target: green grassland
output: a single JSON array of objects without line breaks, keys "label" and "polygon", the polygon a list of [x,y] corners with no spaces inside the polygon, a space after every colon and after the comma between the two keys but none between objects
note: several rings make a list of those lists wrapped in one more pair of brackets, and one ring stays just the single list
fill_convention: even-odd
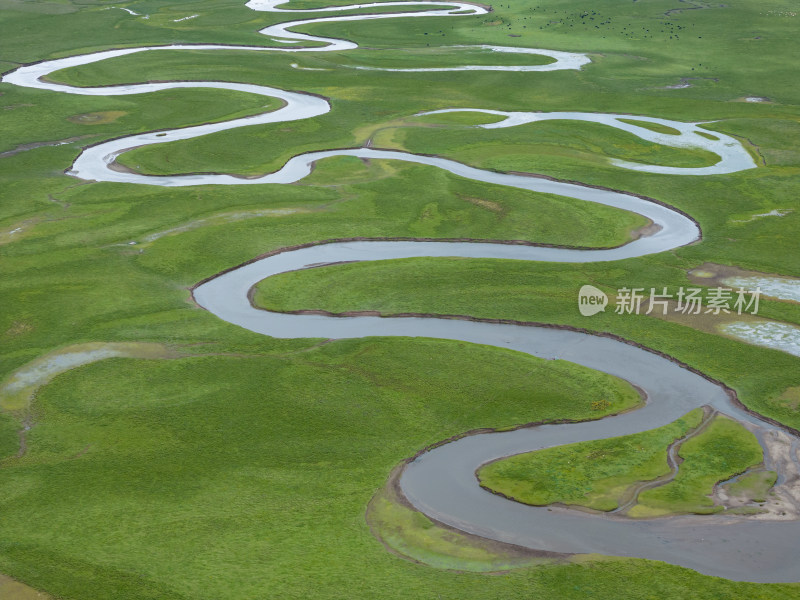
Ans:
[{"label": "green grassland", "polygon": [[696,428],[702,420],[702,410],[696,409],[682,419],[660,428],[638,434],[610,439],[572,444],[513,456],[490,463],[480,468],[477,474],[482,487],[527,504],[542,506],[555,503],[580,506],[603,511],[610,511],[619,507],[626,493],[634,483],[653,480],[670,473],[667,457],[668,446],[687,435],[692,428]]},{"label": "green grassland", "polygon": [[[257,287],[256,299],[261,305],[274,310],[312,308],[338,312],[357,310],[376,310],[385,315],[415,311],[562,324],[609,332],[664,352],[732,386],[746,405],[796,428],[800,426],[800,413],[779,398],[785,389],[798,385],[797,358],[781,352],[760,348],[643,315],[619,315],[610,310],[585,318],[577,312],[577,295],[581,284],[591,283],[612,294],[624,286],[671,288],[690,285],[685,275],[687,268],[701,263],[674,256],[702,246],[694,246],[671,254],[595,265],[561,265],[512,261],[445,259],[410,259],[349,264],[283,274],[261,282]],[[800,324],[800,308],[789,303],[763,302],[758,314]],[[772,251],[770,259],[793,261],[794,257],[778,256]]]},{"label": "green grassland", "polygon": [[[171,360],[112,359],[66,372],[39,390],[28,410],[0,414],[0,572],[64,599],[423,598],[797,598],[798,586],[734,583],[658,562],[594,557],[565,564],[544,564],[495,575],[436,569],[390,554],[371,533],[364,517],[367,505],[399,462],[431,443],[480,427],[507,427],[531,421],[600,417],[590,404],[617,389],[618,409],[635,399],[610,377],[495,349],[442,341],[387,339],[339,342],[269,339],[229,325],[191,304],[188,288],[207,276],[283,246],[349,236],[511,239],[584,246],[614,246],[645,223],[636,216],[545,195],[494,188],[418,166],[342,159],[321,162],[312,176],[295,185],[178,188],[83,182],[64,175],[82,147],[111,137],[251,114],[278,107],[277,101],[219,90],[178,90],[124,97],[83,97],[0,85],[0,154],[34,142],[72,141],[0,157],[0,381],[23,365],[59,348],[86,342],[155,342],[182,356]],[[644,316],[602,314],[580,317],[574,301],[583,282],[605,289],[689,285],[685,271],[708,261],[798,277],[800,95],[791,58],[796,52],[794,6],[786,0],[730,3],[697,10],[671,0],[632,3],[555,1],[543,6],[509,0],[482,17],[399,19],[303,26],[302,32],[354,39],[363,47],[355,53],[149,52],[53,74],[59,80],[85,86],[171,79],[229,80],[329,96],[333,110],[317,119],[252,127],[130,153],[120,160],[144,172],[222,171],[250,174],[274,171],[295,153],[367,143],[441,155],[483,168],[529,171],[650,196],[689,213],[703,228],[703,242],[660,255],[605,264],[574,265],[482,260],[421,259],[325,268],[273,277],[258,287],[267,308],[436,312],[568,324],[613,333],[674,356],[733,387],[747,406],[799,428],[800,413],[783,395],[800,384],[798,358]],[[0,69],[7,72],[21,63],[114,47],[178,43],[271,44],[257,30],[292,15],[252,12],[241,0],[131,1],[121,5],[151,17],[146,20],[100,2],[0,0]],[[416,112],[454,107],[533,111],[598,111],[713,122],[703,128],[738,136],[764,166],[756,170],[710,178],[642,174],[612,167],[606,157],[698,167],[714,159],[702,152],[657,146],[608,127],[555,121],[496,131],[465,127],[495,119],[476,115],[413,117]],[[428,49],[459,44],[504,44],[592,53],[593,63],[580,70],[545,73],[392,73],[351,69],[346,66],[452,65],[454,53]],[[800,306],[763,301],[762,316],[800,324]],[[30,419],[25,456],[17,458],[22,419]],[[469,558],[443,554],[438,565],[456,568]],[[516,64],[520,55],[491,54],[492,64]],[[790,210],[787,216],[741,220],[775,209]],[[422,546],[441,534],[423,529]],[[695,76],[684,90],[664,88]],[[741,102],[747,96],[768,97],[769,103]],[[389,511],[392,522],[418,518]],[[471,63],[490,61],[486,53],[473,53]],[[317,7],[307,0],[286,6]]]},{"label": "green grassland", "polygon": [[[340,53],[330,65],[331,68],[342,66],[350,67],[395,68],[409,69],[416,68],[442,68],[466,65],[535,65],[552,63],[556,60],[542,55],[528,54],[500,53],[486,49],[450,48],[436,46],[396,52],[402,48],[389,48],[380,51],[361,49]],[[316,60],[325,61],[324,56]]]},{"label": "green grassland", "polygon": [[[500,577],[442,571],[412,564],[388,553],[368,532],[363,516],[367,502],[394,464],[420,447],[478,424],[501,426],[533,419],[562,417],[564,407],[588,385],[600,384],[598,375],[581,368],[551,382],[549,377],[572,368],[502,351],[437,341],[373,340],[310,345],[287,352],[280,344],[261,344],[244,352],[161,361],[110,360],[70,371],[42,390],[36,400],[38,425],[31,431],[27,456],[5,461],[0,471],[5,533],[1,566],[31,584],[66,598],[97,597],[112,589],[114,598],[260,598],[277,590],[323,598],[371,594],[377,588],[383,597],[405,597],[437,591],[442,597],[463,598],[552,592],[567,598],[582,598],[589,592],[610,594],[621,577],[658,576],[665,594],[677,597],[685,587],[769,597],[790,597],[796,587],[733,584],[664,565],[631,560],[539,567]],[[530,386],[532,372],[536,381],[553,385]]]},{"label": "green grassland", "polygon": [[[64,94],[65,100],[52,106],[52,93],[8,86],[2,97],[7,111],[4,115],[3,151],[11,150],[19,145],[38,142],[57,141],[80,136],[81,147],[113,137],[155,130],[169,126],[182,127],[246,116],[272,110],[281,106],[278,100],[233,91],[204,89],[199,99],[196,90],[175,89],[156,92],[140,97],[87,97]],[[97,113],[113,113],[109,119],[87,117]],[[35,131],[30,131],[33,123]]]}]

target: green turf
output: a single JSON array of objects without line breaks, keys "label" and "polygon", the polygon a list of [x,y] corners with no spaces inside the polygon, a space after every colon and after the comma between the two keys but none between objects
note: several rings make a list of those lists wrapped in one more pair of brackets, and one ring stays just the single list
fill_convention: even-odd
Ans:
[{"label": "green turf", "polygon": [[[165,361],[109,360],[62,374],[38,395],[38,425],[31,431],[29,454],[0,468],[5,533],[25,543],[3,543],[0,564],[29,583],[68,598],[96,598],[111,590],[118,598],[255,598],[279,591],[323,598],[365,594],[377,587],[383,597],[405,598],[435,590],[443,597],[457,598],[553,592],[567,598],[585,598],[587,590],[611,594],[621,577],[659,577],[663,593],[676,597],[690,587],[700,592],[790,597],[796,587],[732,584],[666,565],[627,560],[528,569],[503,577],[468,575],[417,566],[387,553],[368,531],[363,515],[367,502],[393,465],[419,447],[478,424],[500,426],[563,414],[563,406],[599,376],[583,369],[557,381],[548,378],[567,367],[496,349],[476,349],[469,344],[395,339],[339,342],[287,353],[282,347],[242,348],[240,353]],[[361,573],[353,590],[352,570]],[[298,389],[297,378],[308,384]]]},{"label": "green turf", "polygon": [[[340,595],[335,573],[372,564],[377,578],[415,580],[406,563],[386,554],[367,529],[363,516],[367,501],[395,464],[422,447],[481,424],[503,428],[526,421],[595,417],[632,406],[640,400],[632,387],[587,369],[536,359],[508,351],[438,341],[397,340],[341,341],[318,346],[308,341],[302,350],[275,343],[226,353],[163,361],[111,359],[69,371],[41,390],[36,399],[37,424],[29,433],[29,449],[24,458],[5,462],[0,472],[5,535],[26,538],[24,545],[1,544],[0,565],[31,583],[65,596],[102,595],[105,586],[121,585],[126,573],[136,573],[141,589],[136,597],[256,597],[281,586],[284,571],[298,559],[332,580],[292,578],[292,589],[326,597]],[[72,566],[62,573],[41,569],[52,560]],[[599,394],[612,401],[605,410],[591,409]],[[48,519],[30,522],[30,514],[48,513]],[[422,578],[432,581],[442,576],[433,570]],[[130,533],[110,540],[110,530]],[[238,566],[217,572],[220,563]],[[214,578],[198,577],[214,568]],[[363,466],[352,469],[354,458]]]},{"label": "green turf", "polygon": [[610,511],[619,507],[631,486],[638,482],[654,480],[671,473],[667,458],[667,447],[699,425],[702,418],[702,410],[696,409],[682,419],[660,428],[634,435],[568,445],[517,455],[487,464],[479,469],[478,476],[482,487],[524,503],[541,506],[556,503],[581,506],[602,511]]},{"label": "green turf", "polygon": [[[37,393],[27,457],[17,462],[19,414],[0,420],[0,450],[7,459],[0,473],[0,571],[61,597],[75,600],[120,599],[311,597],[318,598],[797,598],[798,586],[735,583],[650,561],[589,559],[586,563],[535,567],[500,576],[437,570],[392,555],[370,534],[363,516],[368,502],[396,464],[426,445],[472,428],[569,417],[564,403],[533,404],[526,371],[535,360],[452,343],[387,340],[329,345],[305,352],[316,340],[272,340],[229,325],[191,305],[187,288],[203,278],[281,246],[347,236],[508,238],[578,245],[615,245],[642,223],[635,216],[538,195],[497,190],[422,168],[378,162],[330,161],[299,185],[168,189],[78,181],[64,174],[83,146],[121,135],[249,114],[276,106],[263,98],[213,90],[180,90],[135,96],[83,97],[0,85],[0,153],[33,142],[73,141],[0,158],[0,378],[61,346],[95,341],[160,343],[200,357],[161,362],[114,360],[65,373]],[[698,10],[669,0],[621,4],[607,0],[587,6],[556,0],[545,6],[510,0],[481,17],[402,19],[302,26],[301,31],[354,39],[364,48],[356,53],[151,52],[59,73],[59,79],[85,86],[168,79],[229,80],[307,91],[331,98],[332,112],[313,120],[252,127],[124,156],[144,170],[268,173],[299,152],[366,144],[438,154],[484,168],[525,170],[649,196],[688,212],[703,228],[702,243],[657,256],[584,266],[438,259],[339,267],[277,278],[264,284],[275,308],[443,312],[568,324],[615,333],[678,358],[734,387],[747,406],[798,427],[800,418],[783,393],[800,385],[798,358],[649,318],[608,314],[580,317],[575,301],[580,284],[592,283],[610,292],[622,286],[687,286],[686,270],[708,261],[800,277],[796,240],[800,219],[797,139],[800,97],[792,56],[797,54],[795,6],[787,0],[735,1]],[[146,0],[123,4],[151,18],[136,18],[99,0],[33,2],[0,0],[0,67],[113,47],[177,43],[271,44],[257,29],[292,17],[249,11],[242,0]],[[713,122],[703,128],[739,137],[763,168],[716,177],[675,177],[625,171],[609,165],[608,157],[697,167],[714,161],[707,153],[653,145],[608,127],[549,121],[514,129],[486,130],[464,127],[496,119],[477,115],[413,117],[417,112],[454,107],[528,111],[595,111]],[[516,45],[592,53],[593,63],[580,70],[545,73],[390,73],[350,69],[344,65],[403,66],[406,56],[420,67],[452,62],[454,53],[428,50],[462,43]],[[797,305],[764,301],[761,312],[769,317],[800,324]],[[573,390],[557,363],[547,364],[536,376]],[[106,124],[69,118],[97,112],[127,113]],[[790,210],[786,217],[743,219],[775,209]],[[499,64],[517,63],[519,56],[490,55]],[[766,96],[771,103],[742,103],[746,96]],[[690,77],[691,88],[664,89]],[[437,368],[413,371],[427,359]]]}]

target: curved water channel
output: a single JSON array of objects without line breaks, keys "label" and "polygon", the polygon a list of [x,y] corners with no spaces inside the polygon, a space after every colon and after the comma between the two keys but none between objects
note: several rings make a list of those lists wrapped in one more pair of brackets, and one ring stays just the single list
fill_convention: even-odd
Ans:
[{"label": "curved water channel", "polygon": [[[796,558],[800,522],[755,522],[740,518],[687,516],[645,521],[616,519],[556,508],[531,507],[509,501],[480,488],[474,473],[481,464],[509,455],[564,444],[634,433],[664,425],[705,404],[762,432],[776,427],[740,409],[724,387],[660,355],[618,339],[556,328],[430,318],[335,317],[273,313],[252,307],[247,296],[252,286],[266,277],[323,263],[421,257],[467,257],[559,262],[612,261],[666,251],[699,240],[701,231],[690,218],[664,205],[629,194],[575,184],[481,170],[443,158],[364,148],[318,151],[295,156],[279,171],[252,180],[225,174],[150,176],[110,169],[118,154],[135,147],[195,137],[236,127],[311,118],[330,111],[328,100],[311,95],[261,86],[223,82],[175,82],[80,88],[41,80],[57,70],[140,52],[189,49],[297,52],[316,52],[357,48],[353,42],[294,33],[288,29],[306,23],[406,17],[455,16],[486,14],[486,8],[466,3],[387,2],[302,11],[281,11],[280,0],[253,0],[246,5],[254,10],[315,13],[392,6],[440,7],[419,12],[346,15],[286,22],[260,30],[280,43],[325,43],[324,47],[287,47],[273,48],[215,45],[174,45],[113,50],[26,65],[4,76],[3,82],[64,93],[90,95],[136,94],[181,87],[212,87],[243,91],[283,99],[285,106],[273,112],[225,122],[125,137],[86,148],[67,173],[82,179],[163,186],[276,184],[296,182],[310,173],[314,162],[333,155],[412,162],[433,166],[470,179],[608,205],[642,214],[656,225],[655,233],[614,249],[590,250],[481,243],[367,241],[330,243],[288,250],[232,269],[197,286],[193,292],[197,303],[226,321],[274,337],[351,338],[369,336],[415,336],[451,339],[509,348],[543,358],[567,360],[626,379],[646,391],[647,403],[639,410],[591,422],[545,426],[463,437],[421,454],[404,469],[399,483],[414,507],[438,520],[471,533],[532,548],[562,552],[632,556],[661,560],[732,579],[771,582],[800,581],[800,566]],[[716,153],[720,159],[714,166],[688,169],[615,162],[621,168],[687,175],[710,175],[757,167],[737,139],[714,133],[715,140],[698,134],[697,123],[681,123],[659,118],[587,113],[509,113],[483,110],[506,118],[483,128],[506,127],[549,118],[587,120],[619,128],[649,141],[681,147],[697,147]],[[528,67],[457,66],[441,70],[474,70],[543,71],[580,68],[590,60],[584,55],[540,50],[556,62]],[[620,120],[626,118],[666,125],[678,131],[676,135],[658,133]],[[494,51],[537,52],[529,50],[492,47]]]}]

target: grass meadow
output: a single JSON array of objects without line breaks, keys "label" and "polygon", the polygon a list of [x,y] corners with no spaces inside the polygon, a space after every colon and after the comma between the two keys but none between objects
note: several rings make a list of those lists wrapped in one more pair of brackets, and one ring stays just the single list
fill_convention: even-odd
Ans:
[{"label": "grass meadow", "polygon": [[[161,187],[79,181],[64,174],[83,147],[120,135],[226,119],[278,108],[276,101],[220,90],[173,90],[140,96],[86,97],[0,85],[0,382],[38,357],[78,343],[147,341],[169,349],[171,360],[111,359],[67,371],[40,388],[25,409],[0,411],[0,573],[64,600],[335,598],[796,598],[800,587],[729,582],[663,563],[593,556],[490,574],[459,570],[458,558],[434,568],[389,553],[364,520],[367,506],[396,465],[429,444],[479,427],[507,427],[539,420],[598,418],[591,402],[613,398],[608,413],[637,401],[632,389],[602,374],[492,348],[427,339],[279,340],[256,335],[223,322],[191,303],[189,288],[203,278],[283,246],[351,236],[504,239],[582,246],[616,246],[646,223],[634,215],[554,197],[474,183],[421,166],[340,158],[322,162],[310,177],[294,185]],[[176,79],[239,81],[320,94],[330,98],[332,111],[316,119],[251,127],[129,152],[120,161],[144,173],[227,172],[249,175],[273,171],[298,152],[365,145],[436,154],[485,168],[536,173],[650,196],[692,215],[704,230],[702,242],[662,254],[611,263],[576,265],[483,260],[423,259],[342,265],[274,277],[258,286],[258,301],[269,308],[448,313],[573,325],[612,333],[668,354],[733,387],[746,406],[797,428],[800,414],[790,391],[800,386],[799,358],[646,316],[603,314],[582,318],[575,303],[579,286],[588,282],[612,294],[619,287],[689,286],[687,271],[707,261],[798,278],[800,91],[791,57],[797,52],[792,2],[734,0],[700,9],[669,0],[636,3],[508,0],[481,17],[397,19],[307,25],[301,31],[356,40],[363,48],[351,53],[281,53],[230,51],[147,52],[53,74],[53,79],[84,86]],[[145,20],[99,0],[0,1],[0,72],[25,63],[115,47],[182,43],[271,44],[257,30],[292,15],[252,12],[239,0],[145,0],[121,3]],[[612,167],[608,158],[701,167],[714,160],[703,152],[661,147],[606,127],[557,120],[496,131],[469,128],[475,116],[413,117],[418,111],[469,107],[520,111],[598,111],[712,122],[703,127],[739,137],[762,165],[756,170],[711,177],[652,175]],[[395,73],[350,68],[449,65],[459,61],[458,44],[494,44],[589,52],[593,62],[580,71]],[[798,304],[762,301],[760,315],[800,325]],[[469,52],[472,63],[514,64],[520,56]],[[758,217],[778,208],[785,217]],[[286,6],[318,7],[307,0]]]}]

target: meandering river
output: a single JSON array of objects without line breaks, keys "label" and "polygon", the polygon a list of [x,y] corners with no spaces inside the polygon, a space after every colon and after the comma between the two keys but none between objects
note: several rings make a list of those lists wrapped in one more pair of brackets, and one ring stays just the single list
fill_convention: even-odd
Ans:
[{"label": "meandering river", "polygon": [[[796,559],[800,522],[756,522],[741,518],[690,516],[644,521],[609,518],[562,509],[537,508],[511,502],[480,488],[474,473],[480,465],[503,456],[562,444],[634,433],[663,425],[700,406],[709,405],[762,433],[776,427],[739,408],[724,387],[660,355],[621,340],[555,328],[429,318],[334,317],[272,313],[252,307],[247,297],[252,285],[269,276],[322,263],[421,257],[497,258],[532,261],[569,262],[613,261],[671,250],[698,240],[701,232],[693,219],[667,206],[634,195],[582,185],[482,170],[443,158],[364,148],[332,149],[295,156],[278,171],[252,180],[225,174],[151,176],[109,168],[120,154],[131,148],[196,137],[238,127],[313,118],[331,110],[327,100],[313,95],[248,84],[221,82],[171,82],[80,88],[41,79],[56,71],[135,53],[189,49],[270,52],[319,52],[355,49],[354,42],[297,33],[290,29],[310,23],[394,18],[481,15],[488,9],[464,2],[385,2],[296,11],[282,10],[280,0],[252,0],[246,6],[263,12],[325,13],[382,7],[427,7],[417,12],[339,15],[283,22],[260,30],[282,47],[206,45],[151,46],[106,51],[26,65],[2,77],[6,83],[63,93],[86,95],[128,95],[175,88],[223,88],[279,98],[286,104],[272,112],[225,122],[124,137],[84,149],[67,173],[85,180],[164,186],[287,184],[308,176],[315,162],[334,155],[412,162],[443,169],[461,177],[498,185],[560,195],[581,202],[594,202],[639,213],[658,226],[653,234],[613,249],[589,250],[481,243],[390,241],[329,243],[285,251],[232,269],[197,286],[193,292],[197,303],[226,321],[274,337],[351,338],[369,336],[416,336],[460,340],[509,348],[543,358],[567,360],[626,379],[646,391],[647,403],[639,410],[591,422],[537,427],[465,437],[421,454],[405,468],[399,482],[405,495],[419,510],[440,521],[477,535],[543,550],[641,557],[664,561],[732,579],[767,582],[800,581],[800,564]],[[707,176],[757,167],[738,140],[722,134],[699,135],[698,124],[620,114],[507,112],[469,108],[505,117],[482,128],[509,127],[549,118],[590,121],[625,130],[645,140],[670,146],[701,148],[719,155],[715,165],[697,168],[680,168],[615,161],[619,168],[691,176]],[[496,70],[536,72],[581,68],[590,62],[585,54],[484,45],[495,52],[538,53],[555,59],[551,64],[524,66],[465,66],[426,70]],[[665,134],[621,120],[630,118],[674,128],[678,134]],[[290,46],[309,42],[324,45],[310,48]]]}]

